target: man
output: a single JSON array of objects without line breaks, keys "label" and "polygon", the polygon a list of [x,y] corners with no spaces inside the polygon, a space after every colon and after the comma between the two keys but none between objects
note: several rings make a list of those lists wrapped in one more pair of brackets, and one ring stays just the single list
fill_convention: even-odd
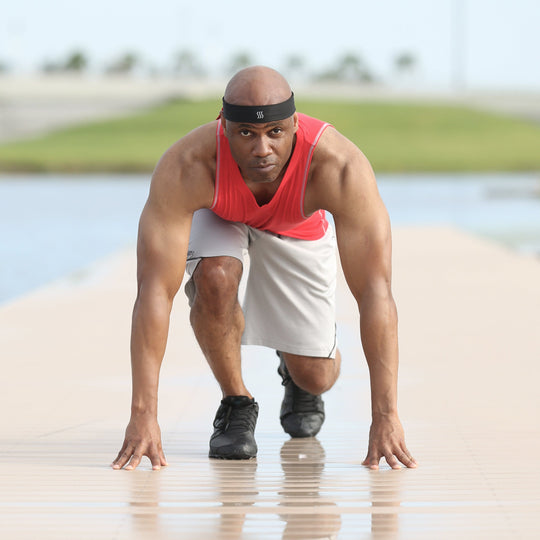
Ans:
[{"label": "man", "polygon": [[[247,459],[257,455],[254,433],[259,407],[241,379],[241,343],[265,345],[276,349],[285,392],[280,415],[283,428],[293,437],[315,436],[324,421],[324,405],[320,395],[333,386],[339,374],[341,358],[335,342],[334,296],[336,264],[333,232],[325,217],[325,209],[333,214],[340,258],[347,283],[358,304],[361,319],[360,332],[370,372],[372,399],[372,422],[365,465],[376,470],[383,456],[392,468],[417,466],[407,449],[397,410],[397,314],[391,291],[391,237],[389,219],[379,195],[370,164],[358,148],[328,124],[295,112],[294,97],[286,80],[274,70],[259,66],[239,71],[226,87],[220,119],[199,127],[172,145],[159,161],[153,176],[149,196],[140,220],[138,247],[138,293],[133,314],[131,348],[133,389],[131,415],[122,447],[112,468],[135,469],[146,454],[155,470],[166,464],[157,417],[159,371],[164,354],[173,299],[180,286],[186,268],[191,277],[185,288],[191,307],[190,318],[194,333],[223,393],[210,442],[210,458]],[[243,310],[237,301],[245,251],[251,258]]]}]

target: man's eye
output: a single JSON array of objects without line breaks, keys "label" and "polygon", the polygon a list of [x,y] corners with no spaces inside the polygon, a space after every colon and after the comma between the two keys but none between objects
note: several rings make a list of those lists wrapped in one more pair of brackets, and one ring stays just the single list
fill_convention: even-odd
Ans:
[{"label": "man's eye", "polygon": [[277,127],[272,130],[273,135],[274,134],[280,134],[282,132],[282,128]]},{"label": "man's eye", "polygon": [[243,136],[247,136],[251,133],[247,130],[241,130],[240,133]]}]

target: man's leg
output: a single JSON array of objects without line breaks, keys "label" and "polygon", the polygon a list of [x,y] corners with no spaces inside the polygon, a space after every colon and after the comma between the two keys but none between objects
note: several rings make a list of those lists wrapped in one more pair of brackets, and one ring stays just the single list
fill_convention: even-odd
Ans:
[{"label": "man's leg", "polygon": [[339,376],[341,356],[337,349],[335,358],[310,357],[278,352],[280,359],[280,365],[278,371],[282,378],[285,391],[280,412],[280,419],[283,429],[292,437],[313,437],[320,431],[325,418],[324,403],[320,395],[331,388]]},{"label": "man's leg", "polygon": [[200,261],[192,276],[195,287],[195,292],[190,319],[196,338],[223,392],[223,397],[234,395],[245,395],[252,398],[243,381],[241,371],[241,338],[244,328],[244,316],[238,301],[238,289],[242,273],[242,263],[234,257],[208,257]]},{"label": "man's leg", "polygon": [[288,370],[292,379],[299,387],[308,392],[315,395],[319,395],[329,390],[334,384],[339,376],[341,363],[341,354],[337,349],[335,358],[324,358],[301,356],[288,353],[282,353]]},{"label": "man's leg", "polygon": [[225,459],[248,459],[256,456],[257,450],[254,433],[258,412],[258,406],[245,386],[241,375],[241,338],[244,327],[244,317],[238,301],[238,289],[242,272],[242,263],[234,257],[222,256],[203,258],[198,264],[192,276],[194,287],[190,320],[200,346],[222,390],[223,397],[214,421],[214,432],[210,440],[209,457]]}]

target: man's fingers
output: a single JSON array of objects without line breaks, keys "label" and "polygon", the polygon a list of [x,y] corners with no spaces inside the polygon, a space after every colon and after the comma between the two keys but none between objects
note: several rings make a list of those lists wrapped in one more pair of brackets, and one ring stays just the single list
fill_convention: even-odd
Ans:
[{"label": "man's fingers", "polygon": [[400,469],[401,467],[398,460],[393,454],[389,453],[388,454],[384,456],[389,466],[393,469]]},{"label": "man's fingers", "polygon": [[125,468],[127,469],[125,470],[132,470],[136,468],[139,464],[141,460],[142,456],[142,455],[134,453],[129,463]]},{"label": "man's fingers", "polygon": [[125,451],[127,447],[127,442],[126,444],[125,440],[116,458],[113,460],[112,465],[116,464],[121,458]]},{"label": "man's fingers", "polygon": [[164,454],[162,449],[160,447],[159,451],[159,455],[161,466],[168,466],[168,463],[166,458]]},{"label": "man's fingers", "polygon": [[118,461],[126,449],[127,448],[127,444],[128,443],[124,442],[116,458],[115,458],[114,462]]},{"label": "man's fingers", "polygon": [[158,446],[156,453],[148,454],[151,461],[152,466],[153,470],[159,470],[163,466],[167,466],[168,464],[161,445]]},{"label": "man's fingers", "polygon": [[159,470],[163,464],[164,467],[166,463],[166,462],[164,458],[163,453],[157,451],[150,454],[148,454],[148,456],[151,462],[153,471],[154,470]]},{"label": "man's fingers", "polygon": [[389,450],[379,455],[369,453],[361,465],[368,467],[373,470],[379,469],[379,463],[381,458],[384,457],[389,466],[393,469],[400,469],[401,467],[400,462],[408,468],[417,468],[417,463],[407,450],[401,450],[394,452]]},{"label": "man's fingers", "polygon": [[124,468],[128,470],[136,469],[139,465],[144,456],[148,456],[154,469],[159,468],[166,463],[161,444],[161,434],[157,420],[153,415],[133,415],[127,427],[122,448],[116,459],[112,464],[113,469],[119,469]]},{"label": "man's fingers", "polygon": [[387,462],[392,469],[397,469],[401,468],[399,461],[404,465],[409,468],[416,468],[417,464],[413,457],[410,454],[407,449],[403,450],[401,449],[394,452],[388,452],[385,456]]},{"label": "man's fingers", "polygon": [[133,453],[133,450],[129,448],[126,448],[123,452],[121,451],[116,459],[113,463],[113,469],[121,469],[130,459]]},{"label": "man's fingers", "polygon": [[364,461],[362,463],[363,466],[367,466],[369,468],[373,470],[377,470],[379,469],[379,465],[380,457],[378,457],[368,454]]},{"label": "man's fingers", "polygon": [[148,456],[151,462],[153,470],[158,470],[163,466],[169,465],[163,453],[162,449],[146,450],[139,446],[135,448],[129,448],[118,456],[118,457],[113,463],[113,469],[120,469],[124,467],[127,470],[134,470],[139,466],[141,461],[144,456]]},{"label": "man's fingers", "polygon": [[415,459],[411,456],[409,451],[405,448],[404,449],[400,451],[395,453],[396,456],[406,467],[411,468],[415,468],[417,467],[417,463]]}]

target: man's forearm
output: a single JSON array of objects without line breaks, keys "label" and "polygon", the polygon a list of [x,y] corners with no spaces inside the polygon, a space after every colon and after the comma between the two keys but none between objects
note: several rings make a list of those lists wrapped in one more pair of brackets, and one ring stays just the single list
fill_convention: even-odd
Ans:
[{"label": "man's forearm", "polygon": [[391,295],[374,293],[364,297],[360,306],[360,328],[363,347],[370,371],[372,415],[374,417],[397,413],[398,346],[397,329],[397,312],[395,304]]},{"label": "man's forearm", "polygon": [[132,323],[131,344],[132,386],[132,414],[150,413],[157,415],[158,390],[160,369],[166,346],[172,302],[165,293],[141,289],[134,306]]}]

